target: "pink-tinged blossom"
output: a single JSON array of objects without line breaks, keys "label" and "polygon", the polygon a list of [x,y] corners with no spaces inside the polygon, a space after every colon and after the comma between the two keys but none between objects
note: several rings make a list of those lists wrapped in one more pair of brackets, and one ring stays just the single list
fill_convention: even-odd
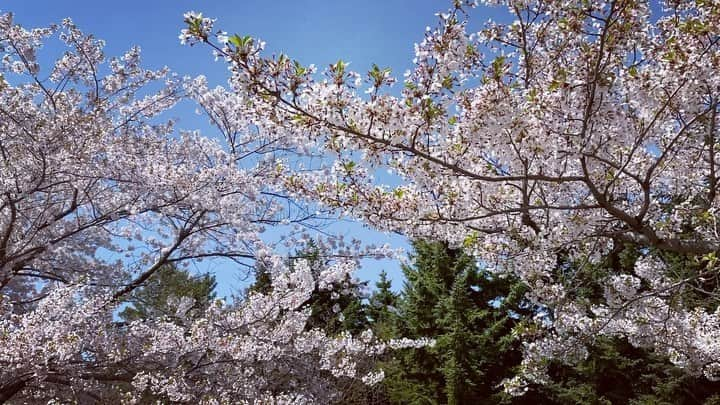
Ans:
[{"label": "pink-tinged blossom", "polygon": [[[716,215],[720,201],[718,130],[720,126],[720,10],[713,1],[664,1],[662,15],[651,15],[650,1],[584,1],[489,0],[480,2],[454,1],[452,10],[438,15],[438,25],[428,28],[415,47],[414,67],[403,76],[404,88],[398,97],[386,89],[392,81],[380,69],[370,71],[364,89],[347,62],[339,61],[318,74],[285,56],[266,56],[250,36],[243,41],[247,48],[218,45],[213,38],[200,38],[224,57],[229,65],[231,97],[212,100],[212,108],[233,113],[232,126],[250,125],[285,146],[333,157],[332,161],[293,174],[280,164],[276,173],[286,173],[283,185],[294,198],[315,201],[384,231],[400,232],[411,238],[428,238],[467,248],[495,272],[512,272],[531,288],[527,298],[547,311],[526,339],[526,357],[519,377],[507,383],[509,392],[522,394],[527,381],[544,382],[543,365],[551,358],[569,362],[583,357],[586,345],[599,335],[627,337],[633,344],[656,349],[689,372],[716,378],[720,352],[717,308],[693,307],[677,297],[716,274],[720,237]],[[599,302],[589,302],[573,292],[578,276],[627,243],[641,250],[634,271],[613,269],[599,282],[606,288]],[[508,24],[489,21],[479,33],[467,33],[467,8],[479,4],[507,9],[514,21]],[[696,258],[691,276],[679,276],[670,269],[663,253]],[[382,185],[375,173],[389,170],[400,179],[400,186]],[[567,274],[557,267],[562,261],[580,267]]]},{"label": "pink-tinged blossom", "polygon": [[[245,103],[247,99],[222,89],[208,89],[203,78],[179,78],[164,68],[151,71],[140,66],[140,48],[133,47],[120,58],[106,58],[102,42],[80,31],[70,20],[46,29],[27,30],[13,22],[11,14],[0,14],[0,277],[0,400],[21,403],[58,402],[145,403],[151,398],[184,403],[297,403],[320,402],[339,397],[352,380],[374,384],[382,377],[374,367],[374,359],[389,347],[375,339],[329,336],[319,330],[307,330],[308,300],[316,289],[329,289],[353,272],[360,247],[354,243],[336,242],[337,259],[315,274],[303,260],[291,266],[260,239],[264,228],[278,224],[300,227],[314,224],[317,208],[297,204],[297,211],[287,212],[292,159],[280,153],[298,144],[250,133],[255,124],[221,103]],[[165,265],[188,266],[205,259],[220,260],[231,269],[262,265],[274,275],[271,293],[254,293],[231,305],[218,300],[202,313],[189,310],[194,303],[188,297],[175,297],[167,304],[175,310],[172,318],[154,318],[122,323],[113,318],[124,298]],[[190,131],[176,131],[173,121],[163,121],[163,113],[187,95],[194,98],[226,139],[219,140]],[[67,50],[42,76],[35,51],[55,34]],[[210,35],[213,20],[188,12],[182,39],[191,43]],[[249,53],[260,52],[262,43],[246,43]]]}]

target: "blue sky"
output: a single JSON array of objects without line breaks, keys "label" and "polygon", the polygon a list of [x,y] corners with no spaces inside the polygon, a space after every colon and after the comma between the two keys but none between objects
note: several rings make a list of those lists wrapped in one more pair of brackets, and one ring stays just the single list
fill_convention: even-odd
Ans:
[{"label": "blue sky", "polygon": [[[340,59],[351,62],[351,69],[361,72],[367,71],[372,64],[391,67],[398,77],[412,66],[413,44],[421,40],[426,26],[433,26],[436,22],[435,13],[446,9],[452,2],[435,0],[289,1],[245,0],[241,1],[131,0],[112,2],[85,0],[4,0],[0,5],[0,10],[14,12],[16,21],[26,27],[44,26],[70,16],[82,30],[107,41],[106,54],[110,56],[120,55],[132,45],[140,45],[146,66],[155,68],[166,65],[181,75],[206,75],[212,85],[225,84],[227,76],[226,64],[215,62],[208,48],[203,46],[189,47],[180,45],[178,38],[184,11],[195,10],[217,20],[216,27],[229,32],[258,37],[266,41],[268,52],[283,52],[305,64],[313,63],[322,68]],[[394,246],[407,247],[407,242],[401,237],[382,234],[353,225],[342,224],[341,228],[347,237],[356,237],[378,244],[389,242]],[[389,272],[396,290],[401,287],[401,274],[397,261],[365,261],[359,275],[360,279],[373,280],[381,268]],[[202,117],[198,117],[189,105],[173,111],[171,115],[180,119],[178,125],[181,129],[198,129],[211,135],[213,131]],[[227,295],[244,284],[235,273],[219,266],[216,270],[219,283],[219,296]],[[473,23],[479,25],[487,18],[479,15]]]},{"label": "blue sky", "polygon": [[111,3],[97,0],[4,0],[0,7],[15,14],[16,21],[26,26],[46,25],[69,16],[83,29],[107,41],[107,54],[113,55],[119,54],[132,45],[140,45],[144,52],[144,60],[152,67],[166,64],[178,72],[191,75],[204,74],[222,83],[227,72],[221,63],[214,63],[207,48],[190,49],[180,45],[177,37],[182,26],[182,15],[185,11],[194,10],[218,19],[217,26],[229,32],[259,37],[266,41],[270,51],[282,51],[306,64],[313,63],[324,66],[340,58],[353,62],[353,69],[363,71],[373,63],[393,67],[396,72],[401,72],[410,67],[414,43],[422,39],[424,27],[435,23],[434,13],[447,7],[451,2],[434,0],[290,1],[245,0],[241,1],[139,0],[126,0]]}]

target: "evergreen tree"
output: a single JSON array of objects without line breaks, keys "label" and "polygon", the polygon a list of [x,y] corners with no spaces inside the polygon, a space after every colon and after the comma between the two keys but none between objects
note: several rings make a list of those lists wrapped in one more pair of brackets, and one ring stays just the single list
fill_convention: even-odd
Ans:
[{"label": "evergreen tree", "polygon": [[395,326],[397,322],[397,318],[398,294],[392,291],[392,281],[388,279],[386,271],[382,270],[375,284],[375,289],[369,298],[366,311],[368,319],[376,336],[382,339],[389,339],[396,336]]},{"label": "evergreen tree", "polygon": [[479,267],[472,257],[463,253],[462,249],[452,249],[441,243],[418,241],[413,243],[415,253],[411,265],[402,267],[407,280],[401,295],[399,319],[396,327],[400,336],[415,338],[432,336],[437,342],[434,348],[407,351],[387,363],[385,388],[389,399],[396,403],[433,404],[498,403],[505,397],[499,384],[503,379],[511,376],[513,367],[522,360],[518,344],[511,334],[521,316],[531,313],[530,308],[523,304],[523,287],[513,279],[499,277]]},{"label": "evergreen tree", "polygon": [[272,280],[270,272],[260,264],[257,264],[254,269],[254,281],[252,285],[245,290],[245,295],[250,293],[255,292],[262,294],[268,294],[272,289]]},{"label": "evergreen tree", "polygon": [[164,317],[174,318],[177,308],[177,300],[185,297],[194,300],[190,311],[204,311],[216,296],[214,290],[217,284],[214,275],[207,273],[197,276],[191,275],[187,270],[183,270],[171,265],[165,265],[151,276],[143,286],[133,291],[126,301],[129,305],[119,313],[119,317],[125,321],[129,322],[140,319],[148,319]]},{"label": "evergreen tree", "polygon": [[[369,324],[366,313],[366,307],[363,303],[364,295],[363,290],[368,284],[348,277],[329,291],[316,288],[306,305],[311,309],[311,315],[307,323],[307,329],[319,328],[330,334],[337,334],[343,332],[358,334],[368,328]],[[316,243],[310,240],[303,248],[295,252],[288,260],[288,264],[291,269],[298,260],[306,260],[316,280],[324,268],[330,263]],[[272,274],[260,265],[255,268],[255,281],[247,290],[246,294],[251,292],[268,293],[272,288]]]},{"label": "evergreen tree", "polygon": [[591,346],[588,358],[572,367],[553,362],[550,367],[551,383],[546,386],[534,387],[529,394],[543,399],[543,403],[554,404],[590,404],[681,405],[720,404],[720,383],[713,383],[700,376],[695,377],[674,366],[664,357],[647,350],[636,348],[623,339],[615,338],[600,338]]},{"label": "evergreen tree", "polygon": [[[379,390],[361,388],[344,398],[347,403],[454,404],[632,404],[639,405],[662,404],[720,404],[720,384],[688,375],[652,351],[636,348],[623,339],[601,337],[591,346],[588,358],[573,366],[550,361],[550,384],[543,386],[534,386],[522,397],[512,398],[502,392],[501,380],[513,376],[522,358],[522,348],[515,332],[544,309],[530,305],[524,298],[526,287],[513,277],[496,275],[484,269],[471,257],[442,243],[415,241],[411,265],[402,266],[406,280],[400,294],[394,293],[386,273],[382,271],[367,302],[363,304],[362,285],[353,280],[342,282],[350,294],[334,297],[329,293],[317,290],[308,303],[313,312],[307,327],[319,327],[337,334],[345,330],[356,334],[370,326],[380,339],[430,337],[436,339],[436,347],[394,352],[379,365],[387,375]],[[643,252],[630,245],[623,245],[610,252],[600,264],[593,266],[569,262],[561,255],[558,259],[557,272],[575,281],[577,285],[568,291],[592,302],[601,298],[603,277],[610,271],[632,273],[635,261]],[[312,244],[296,253],[294,258],[307,260],[314,271],[319,272],[326,263],[317,247]],[[665,258],[676,270],[680,277],[700,264],[688,258],[673,256]],[[684,298],[695,303],[713,298],[699,293],[700,289],[689,289]],[[253,289],[270,288],[270,274],[260,271]]]},{"label": "evergreen tree", "polygon": [[[649,350],[635,347],[624,338],[600,337],[590,346],[588,358],[573,366],[564,365],[554,361],[549,364],[551,383],[545,386],[532,387],[531,392],[543,398],[545,403],[562,404],[590,403],[595,404],[720,404],[720,382],[712,382],[700,376],[692,376],[670,363],[668,359]],[[602,280],[609,272],[633,274],[635,263],[641,255],[649,253],[631,244],[616,243],[616,247],[597,265],[570,263],[560,257],[558,270],[566,273],[578,287],[570,291],[592,303],[599,302],[603,293]],[[692,257],[678,254],[658,252],[678,278],[687,278],[687,274],[699,271],[702,264]],[[699,306],[710,305],[715,298],[711,293],[716,286],[699,285],[694,288],[687,288],[681,297],[685,305]]]},{"label": "evergreen tree", "polygon": [[[369,327],[365,313],[365,307],[361,301],[365,298],[362,292],[366,284],[348,276],[345,280],[338,283],[332,291],[316,289],[309,300],[308,304],[311,309],[311,315],[307,325],[307,329],[320,328],[330,334],[337,334],[343,332],[349,332],[354,335],[360,333]],[[311,240],[304,248],[295,254],[292,260],[306,260],[316,278],[325,267],[331,262],[323,256],[322,252],[315,242]]]}]

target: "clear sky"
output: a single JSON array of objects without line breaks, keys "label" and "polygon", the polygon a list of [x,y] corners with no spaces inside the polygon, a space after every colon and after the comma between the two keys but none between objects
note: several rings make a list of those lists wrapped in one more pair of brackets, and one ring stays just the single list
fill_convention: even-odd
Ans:
[{"label": "clear sky", "polygon": [[[360,1],[338,0],[234,0],[123,0],[114,2],[95,0],[2,0],[0,10],[13,12],[16,21],[26,27],[44,26],[70,16],[82,30],[107,41],[106,54],[110,56],[120,55],[132,45],[140,45],[146,66],[155,68],[166,65],[181,75],[206,75],[211,84],[225,84],[227,77],[226,64],[214,61],[209,48],[201,46],[190,48],[179,44],[178,35],[183,26],[182,13],[191,10],[202,12],[206,16],[217,19],[216,27],[232,33],[254,36],[266,41],[268,52],[283,52],[305,64],[313,63],[321,68],[340,59],[351,62],[351,69],[361,72],[367,71],[372,63],[391,68],[398,77],[412,66],[413,44],[422,40],[425,27],[436,24],[435,12],[446,10],[452,3],[448,0],[364,0]],[[377,244],[388,242],[395,246],[408,247],[404,238],[376,233],[358,226],[342,226],[347,237],[358,237]],[[401,287],[401,274],[397,262],[366,261],[358,277],[373,280],[381,268],[387,269],[394,282],[394,290]],[[199,129],[204,132],[213,132],[204,119],[194,114],[192,108],[180,108],[170,115],[179,118],[178,126],[183,129]],[[219,269],[217,273],[221,297],[242,285],[237,276]],[[478,26],[489,16],[478,16],[474,23]]]},{"label": "clear sky", "polygon": [[0,2],[0,9],[13,12],[17,22],[27,26],[46,25],[70,16],[81,29],[107,41],[107,55],[119,54],[131,45],[140,45],[144,52],[144,59],[151,67],[166,64],[179,73],[190,74],[206,74],[212,79],[224,80],[226,72],[222,63],[214,64],[207,48],[190,49],[180,45],[177,38],[182,25],[182,13],[193,9],[217,20],[217,26],[229,32],[259,37],[266,41],[270,51],[282,51],[306,64],[313,63],[324,66],[340,58],[351,61],[355,70],[363,71],[373,63],[394,67],[396,72],[401,72],[410,67],[414,43],[422,39],[424,27],[436,23],[434,13],[447,8],[451,1],[433,0],[365,0],[361,1],[261,0],[124,0],[113,2],[98,0],[6,0]]}]

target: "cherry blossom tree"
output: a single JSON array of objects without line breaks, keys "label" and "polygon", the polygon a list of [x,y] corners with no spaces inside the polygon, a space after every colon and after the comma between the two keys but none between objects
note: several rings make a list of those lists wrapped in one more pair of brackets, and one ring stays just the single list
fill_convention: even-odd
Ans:
[{"label": "cherry blossom tree", "polygon": [[[288,267],[286,259],[274,254],[260,237],[264,227],[280,223],[313,226],[314,215],[299,205],[288,212],[289,159],[282,158],[289,145],[266,137],[258,137],[234,127],[235,111],[214,109],[225,93],[207,88],[204,78],[180,78],[165,68],[151,71],[140,66],[140,48],[132,48],[120,58],[105,58],[102,41],[80,31],[69,19],[48,28],[26,29],[14,23],[12,14],[0,14],[0,255],[0,402],[72,401],[106,403],[135,403],[153,400],[193,403],[252,402],[294,403],[333,400],[355,381],[374,385],[383,375],[373,368],[372,358],[390,347],[425,345],[428,341],[377,342],[371,334],[328,336],[320,329],[305,330],[309,312],[305,304],[315,289],[327,289],[355,269],[354,257],[338,246],[338,255],[316,278],[302,260]],[[256,293],[231,305],[216,301],[203,313],[186,316],[193,301],[180,297],[169,304],[176,308],[175,316],[121,323],[116,316],[120,302],[164,266],[182,266],[205,259],[220,259],[236,268],[259,262],[273,274],[273,289],[267,294]],[[227,143],[192,132],[177,132],[173,121],[163,120],[163,113],[185,97],[194,97],[227,138]],[[57,38],[65,53],[41,71],[42,45]]]},{"label": "cherry blossom tree", "polygon": [[[192,12],[185,15],[187,26],[180,35],[182,43],[205,43],[230,66],[231,99],[215,101],[217,107],[231,112],[238,126],[256,129],[266,137],[332,157],[332,162],[285,178],[284,183],[294,197],[317,201],[356,217],[377,228],[469,247],[484,264],[499,272],[514,272],[532,289],[528,298],[547,309],[531,330],[525,330],[526,356],[520,377],[506,382],[508,391],[521,394],[528,382],[543,382],[545,359],[555,358],[571,361],[587,355],[585,348],[597,335],[623,336],[636,345],[655,349],[689,372],[720,379],[720,311],[717,298],[718,206],[718,102],[720,95],[720,5],[708,0],[584,0],[485,0],[482,6],[506,8],[510,24],[489,21],[479,33],[467,33],[467,22],[479,2],[457,0],[415,47],[414,68],[403,75],[401,91],[391,89],[396,81],[389,70],[376,65],[366,74],[351,71],[342,59],[319,73],[314,65],[305,66],[284,54],[265,55],[263,42],[250,36],[231,35],[213,28],[214,20]],[[604,297],[591,301],[578,294],[577,273],[628,243],[643,252],[631,272],[617,270],[603,277]],[[680,274],[669,269],[667,255],[683,255],[694,264]],[[387,170],[404,181],[398,186],[383,185],[379,173]],[[695,305],[684,297],[689,292],[704,295],[707,305]],[[563,272],[562,260],[575,262],[572,272]]]}]

